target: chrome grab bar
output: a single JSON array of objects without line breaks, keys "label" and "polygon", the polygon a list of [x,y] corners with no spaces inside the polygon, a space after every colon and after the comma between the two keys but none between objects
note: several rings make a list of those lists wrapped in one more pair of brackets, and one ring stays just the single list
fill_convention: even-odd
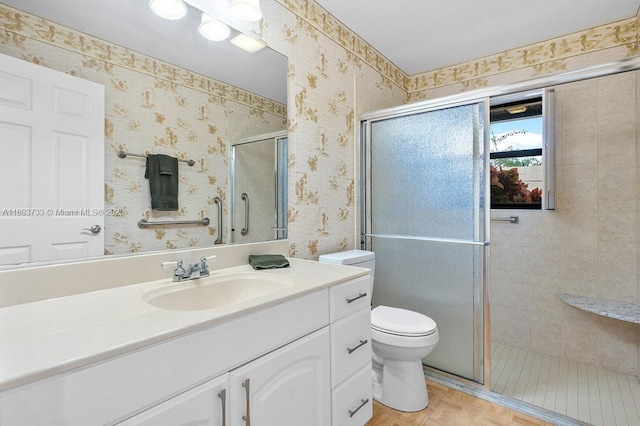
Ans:
[{"label": "chrome grab bar", "polygon": [[246,236],[249,232],[249,199],[247,193],[243,193],[241,194],[241,198],[245,203],[245,227],[241,230],[241,234],[242,236]]},{"label": "chrome grab bar", "polygon": [[491,221],[500,222],[508,222],[514,224],[520,223],[519,222],[519,216],[511,216],[507,217],[491,217],[490,219]]},{"label": "chrome grab bar", "polygon": [[222,202],[221,198],[218,196],[214,198],[214,201],[217,205],[217,209],[218,217],[217,224],[218,230],[217,228],[218,235],[215,241],[214,240],[214,244],[221,244],[222,242],[222,215],[223,211],[222,206]]},{"label": "chrome grab bar", "polygon": [[210,222],[209,218],[205,218],[201,220],[195,220],[173,221],[164,221],[150,222],[145,219],[140,219],[138,222],[138,227],[142,229],[146,228],[150,226],[175,225],[192,225],[190,224],[207,226]]},{"label": "chrome grab bar", "polygon": [[379,238],[394,239],[400,239],[413,240],[433,242],[448,243],[461,244],[479,246],[489,246],[491,242],[487,241],[480,241],[470,240],[456,239],[444,238],[428,237],[408,235],[384,234],[376,234],[366,233],[362,236],[369,237]]}]

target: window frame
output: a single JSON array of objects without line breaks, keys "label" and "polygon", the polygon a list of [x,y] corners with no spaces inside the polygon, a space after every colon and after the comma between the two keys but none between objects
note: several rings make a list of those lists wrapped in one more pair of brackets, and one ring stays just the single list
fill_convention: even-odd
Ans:
[{"label": "window frame", "polygon": [[[490,97],[490,108],[507,105],[513,103],[525,103],[540,98],[542,103],[541,114],[532,115],[529,117],[542,117],[542,147],[531,149],[489,152],[489,160],[504,158],[519,158],[537,156],[542,156],[542,192],[541,203],[530,204],[522,203],[495,203],[490,199],[491,209],[536,210],[555,210],[555,151],[554,147],[555,131],[554,125],[555,109],[555,91],[551,88],[545,88],[499,96]],[[489,127],[494,122],[490,120]],[[522,116],[523,120],[528,116]]]}]

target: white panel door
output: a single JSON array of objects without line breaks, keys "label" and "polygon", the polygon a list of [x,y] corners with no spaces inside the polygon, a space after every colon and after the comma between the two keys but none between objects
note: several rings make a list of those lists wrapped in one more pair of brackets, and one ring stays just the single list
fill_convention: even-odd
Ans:
[{"label": "white panel door", "polygon": [[[8,56],[0,54],[0,150],[3,154],[0,158],[0,265],[101,255],[104,251],[104,132],[104,86]],[[88,230],[95,225],[100,227],[99,233]]]},{"label": "white panel door", "polygon": [[230,386],[231,390],[230,405],[231,426],[283,426],[287,425],[325,426],[331,424],[329,330],[324,328],[230,372]]}]

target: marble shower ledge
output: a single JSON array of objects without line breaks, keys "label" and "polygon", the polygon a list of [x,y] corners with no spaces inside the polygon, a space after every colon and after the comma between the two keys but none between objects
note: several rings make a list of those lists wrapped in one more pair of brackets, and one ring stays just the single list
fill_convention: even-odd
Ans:
[{"label": "marble shower ledge", "polygon": [[558,293],[558,297],[566,303],[574,307],[590,312],[607,317],[629,322],[640,323],[640,305],[635,303],[622,301],[609,300],[564,293]]}]

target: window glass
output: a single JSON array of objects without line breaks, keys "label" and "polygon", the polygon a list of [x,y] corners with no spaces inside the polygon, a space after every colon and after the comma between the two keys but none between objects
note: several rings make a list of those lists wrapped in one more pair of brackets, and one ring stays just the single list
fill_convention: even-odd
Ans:
[{"label": "window glass", "polygon": [[490,161],[491,183],[491,200],[492,208],[511,208],[540,209],[542,205],[543,183],[543,124],[541,106],[541,97],[528,103],[501,105],[492,107],[490,128],[491,134]]}]

